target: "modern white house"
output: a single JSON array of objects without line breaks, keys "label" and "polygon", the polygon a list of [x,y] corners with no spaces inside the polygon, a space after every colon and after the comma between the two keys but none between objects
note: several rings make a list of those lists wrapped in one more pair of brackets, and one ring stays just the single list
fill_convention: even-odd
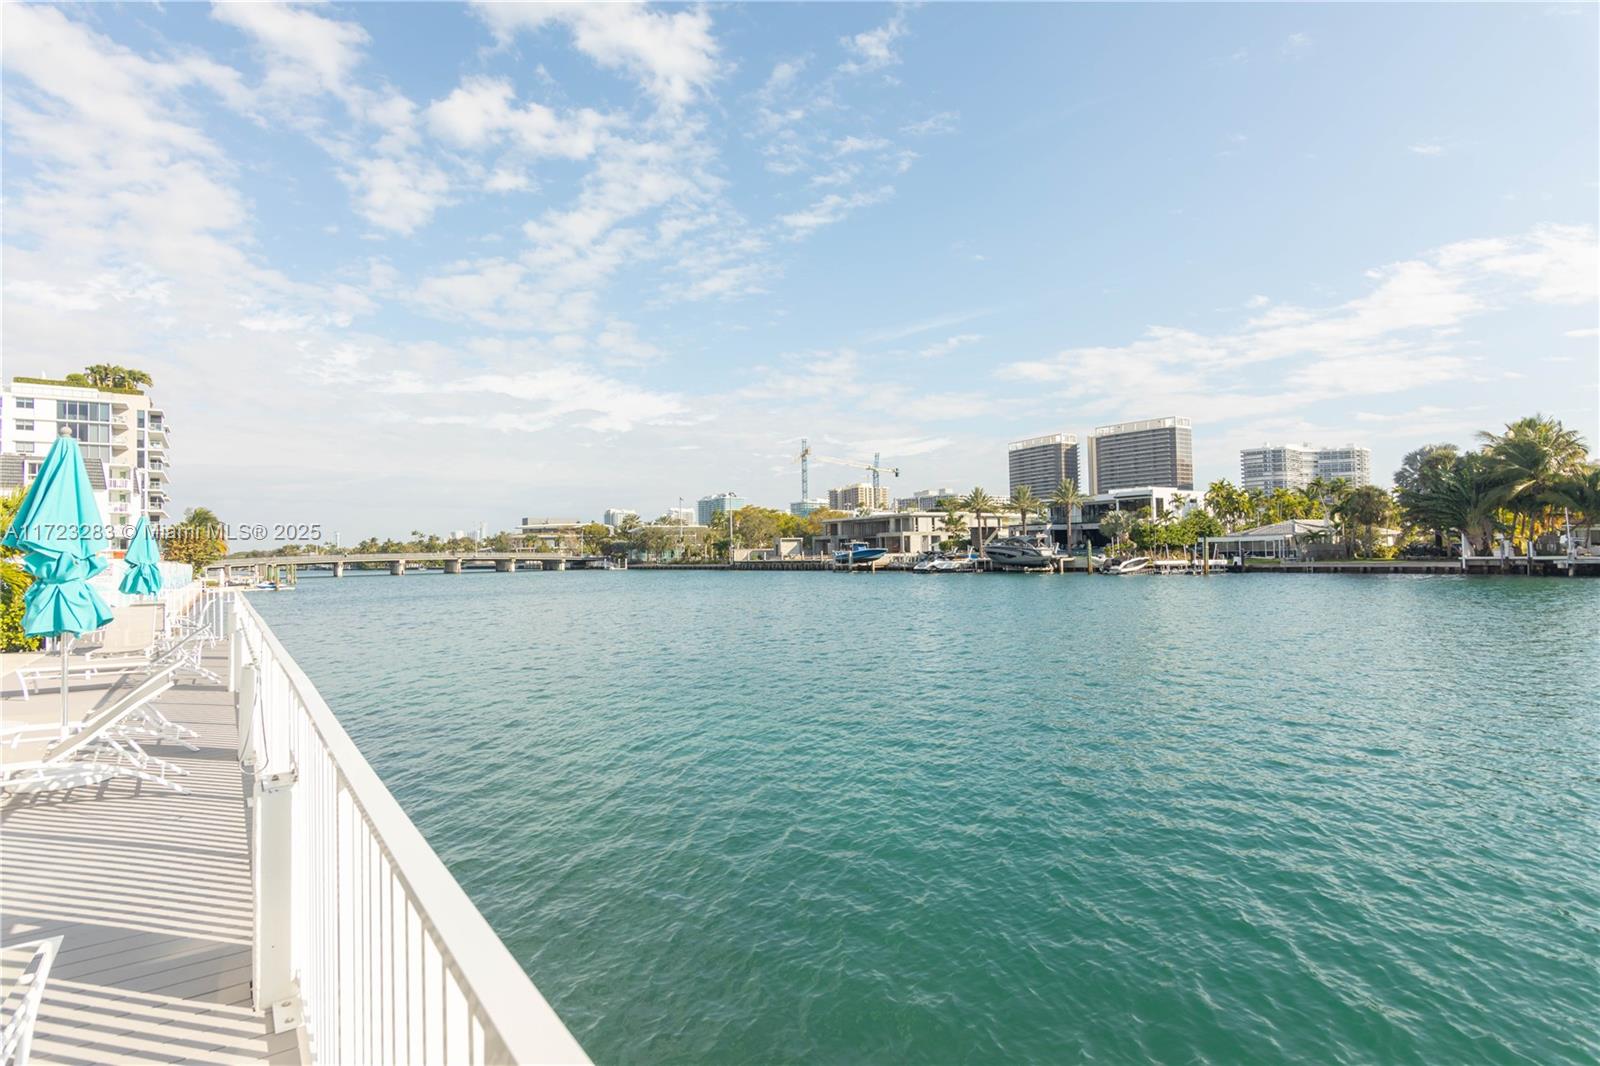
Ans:
[{"label": "modern white house", "polygon": [[1110,511],[1143,512],[1156,519],[1171,515],[1182,517],[1199,507],[1199,499],[1193,491],[1169,486],[1142,486],[1124,488],[1098,493],[1089,497],[1081,507],[1074,510],[1071,525],[1071,543],[1067,543],[1068,527],[1059,508],[1052,507],[1048,531],[1058,547],[1076,549],[1087,539],[1097,543],[1104,542],[1098,532],[1101,518]]},{"label": "modern white house", "polygon": [[582,524],[578,518],[536,517],[522,517],[520,524],[520,533],[527,544],[549,550],[574,547],[580,541]]},{"label": "modern white house", "polygon": [[107,525],[131,528],[143,513],[157,526],[169,520],[171,471],[169,428],[164,412],[140,388],[104,389],[69,384],[60,380],[22,377],[0,386],[0,492],[30,483],[63,425],[68,426],[77,442]]},{"label": "modern white house", "polygon": [[[941,542],[951,537],[945,526],[946,514],[942,511],[882,511],[825,520],[817,545],[823,552],[832,552],[858,542],[885,549],[890,554],[921,554],[937,550]],[[1003,529],[1008,519],[1004,514],[985,513],[982,520],[985,540],[991,539]],[[970,539],[976,534],[978,526],[976,516],[964,513],[960,515],[964,531],[961,535]]]}]

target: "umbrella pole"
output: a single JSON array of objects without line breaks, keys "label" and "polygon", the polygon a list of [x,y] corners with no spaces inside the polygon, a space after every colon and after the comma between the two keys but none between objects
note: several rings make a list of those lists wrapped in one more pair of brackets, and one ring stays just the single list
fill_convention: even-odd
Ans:
[{"label": "umbrella pole", "polygon": [[60,646],[61,674],[61,736],[66,737],[69,727],[69,711],[68,662],[69,636],[63,633],[58,639]]}]

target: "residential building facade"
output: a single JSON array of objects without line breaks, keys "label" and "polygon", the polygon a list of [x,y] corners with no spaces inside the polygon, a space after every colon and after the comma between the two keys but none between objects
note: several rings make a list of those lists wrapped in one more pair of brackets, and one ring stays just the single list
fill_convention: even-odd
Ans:
[{"label": "residential building facade", "polygon": [[576,518],[522,517],[520,524],[520,531],[524,542],[527,546],[541,550],[574,550],[580,544],[582,523]]},{"label": "residential building facade", "polygon": [[[822,536],[815,541],[819,550],[829,554],[858,541],[894,554],[921,554],[937,550],[941,542],[954,536],[974,537],[977,527],[974,515],[960,515],[964,533],[952,534],[946,527],[946,514],[941,511],[889,511],[823,520]],[[983,518],[984,538],[989,540],[1000,531],[1004,522],[1004,515],[985,514]]]},{"label": "residential building facade", "polygon": [[1351,444],[1327,447],[1302,444],[1267,445],[1240,450],[1240,484],[1243,489],[1270,492],[1278,489],[1301,490],[1318,478],[1328,481],[1342,478],[1353,486],[1371,485],[1371,449]]},{"label": "residential building facade", "polygon": [[816,511],[829,507],[828,501],[821,499],[806,499],[790,503],[789,514],[799,517],[804,517]]},{"label": "residential building facade", "polygon": [[1160,486],[1192,491],[1194,487],[1192,428],[1189,418],[1167,417],[1096,427],[1087,440],[1088,491],[1092,494],[1145,486]]},{"label": "residential building facade", "polygon": [[1354,487],[1372,485],[1371,452],[1369,448],[1352,444],[1337,446],[1318,448],[1315,461],[1315,476],[1330,481],[1342,478]]},{"label": "residential building facade", "polygon": [[917,490],[908,496],[899,498],[896,502],[897,508],[901,510],[942,510],[943,501],[961,498],[966,494],[958,490],[949,488],[928,488]]},{"label": "residential building facade", "polygon": [[832,509],[850,512],[861,510],[876,511],[886,511],[890,509],[890,494],[888,488],[865,482],[828,491],[828,506]]},{"label": "residential building facade", "polygon": [[155,406],[147,393],[138,389],[99,389],[52,380],[19,378],[0,387],[0,491],[30,483],[63,425],[69,428],[78,443],[93,487],[105,496],[98,500],[107,526],[132,528],[141,513],[159,526],[171,518],[169,428],[163,411]]},{"label": "residential building facade", "polygon": [[696,523],[703,526],[710,525],[714,515],[721,513],[731,513],[749,504],[733,491],[701,497],[696,504]]},{"label": "residential building facade", "polygon": [[603,524],[616,529],[628,518],[639,519],[639,513],[633,510],[620,508],[607,508],[603,514]]},{"label": "residential building facade", "polygon": [[1014,494],[1019,487],[1028,486],[1040,499],[1049,499],[1064,479],[1079,481],[1079,450],[1076,435],[1056,433],[1012,442],[1008,445],[1009,489]]},{"label": "residential building facade", "polygon": [[1060,548],[1077,549],[1087,540],[1097,544],[1105,542],[1098,532],[1101,519],[1110,511],[1140,512],[1157,519],[1170,515],[1183,517],[1199,506],[1199,500],[1190,492],[1168,486],[1139,486],[1119,489],[1092,495],[1079,507],[1073,510],[1069,543],[1067,524],[1059,521],[1059,512],[1053,515],[1048,529],[1052,539]]}]

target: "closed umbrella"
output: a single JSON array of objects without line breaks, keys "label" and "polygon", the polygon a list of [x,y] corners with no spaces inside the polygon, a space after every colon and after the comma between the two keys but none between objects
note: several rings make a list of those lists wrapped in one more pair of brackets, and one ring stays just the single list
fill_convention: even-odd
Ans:
[{"label": "closed umbrella", "polygon": [[67,635],[80,636],[106,625],[112,618],[111,610],[88,581],[108,566],[102,554],[107,547],[102,521],[76,441],[64,425],[5,535],[3,544],[24,551],[23,563],[34,578],[24,597],[23,629],[26,635],[58,637],[61,653],[62,732],[68,730]]},{"label": "closed umbrella", "polygon": [[149,529],[147,517],[141,513],[124,557],[128,567],[119,585],[120,591],[130,595],[155,595],[161,591],[162,585],[159,551]]}]

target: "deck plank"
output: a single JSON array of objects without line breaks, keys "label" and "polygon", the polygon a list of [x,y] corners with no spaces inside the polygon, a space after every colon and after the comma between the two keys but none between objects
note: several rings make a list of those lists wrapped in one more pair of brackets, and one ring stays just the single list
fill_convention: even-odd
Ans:
[{"label": "deck plank", "polygon": [[[185,769],[186,795],[120,780],[63,794],[15,797],[0,807],[0,942],[7,944],[61,934],[62,947],[43,998],[32,1053],[34,1063],[173,1062],[218,1063],[298,1063],[301,1055],[297,1033],[273,1034],[268,1018],[250,1008],[252,909],[243,788],[237,760],[232,697],[217,685],[184,683],[168,692],[158,704],[169,717],[200,732],[195,753],[175,746],[149,749]],[[14,983],[27,954],[0,949],[0,995]],[[218,646],[208,657],[210,668],[224,674],[227,652]],[[84,696],[99,702],[105,693]]]}]

